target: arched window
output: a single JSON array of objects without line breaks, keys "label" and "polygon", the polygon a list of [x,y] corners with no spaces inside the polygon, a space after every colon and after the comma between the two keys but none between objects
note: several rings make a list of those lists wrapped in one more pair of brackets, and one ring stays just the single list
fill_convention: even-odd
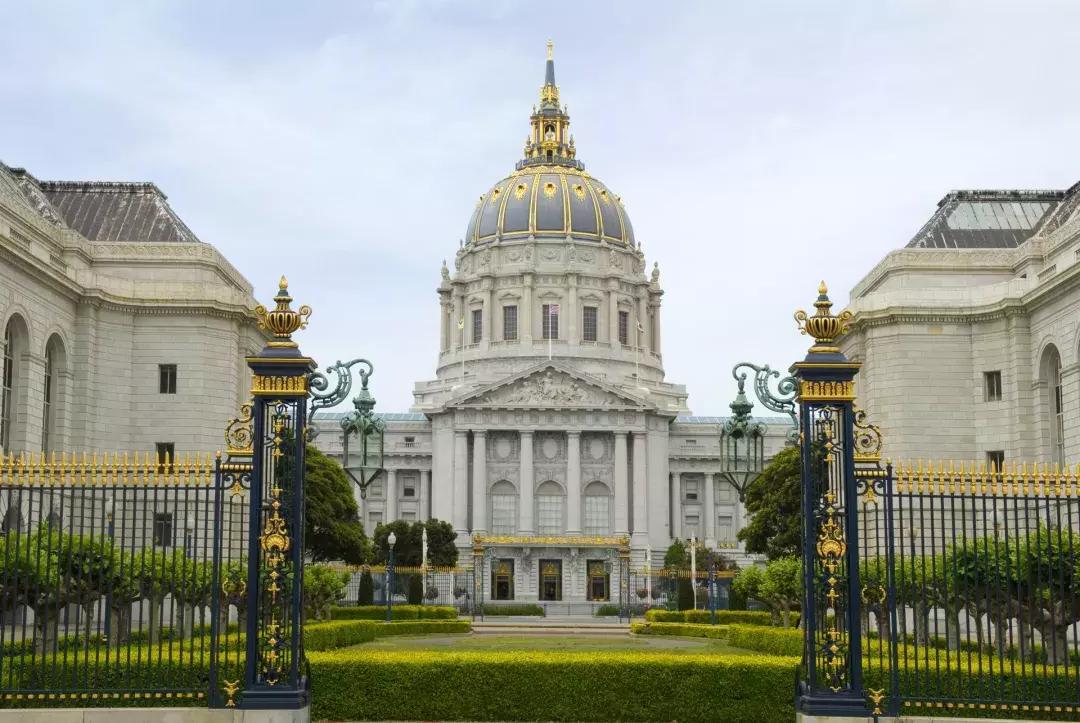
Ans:
[{"label": "arched window", "polygon": [[1044,352],[1040,371],[1041,383],[1044,390],[1043,404],[1046,423],[1049,429],[1050,455],[1051,462],[1063,465],[1065,460],[1064,447],[1063,398],[1060,354],[1054,345],[1049,345]]},{"label": "arched window", "polygon": [[50,337],[45,349],[45,361],[43,397],[42,428],[41,438],[43,451],[49,451],[57,446],[56,421],[58,414],[61,391],[60,384],[61,375],[64,370],[66,361],[63,343],[59,336],[55,334]]},{"label": "arched window", "polygon": [[517,531],[518,495],[516,488],[512,483],[506,480],[501,480],[492,485],[490,492],[490,509],[491,531],[497,534],[512,534]]},{"label": "arched window", "polygon": [[605,535],[610,533],[612,508],[611,501],[611,491],[605,483],[600,481],[594,481],[586,486],[584,491],[583,508],[583,532],[587,535]]},{"label": "arched window", "polygon": [[563,534],[565,530],[565,507],[564,502],[565,496],[562,487],[556,482],[549,480],[539,486],[536,494],[537,528],[538,534]]},{"label": "arched window", "polygon": [[19,420],[19,401],[22,396],[25,385],[24,381],[23,360],[29,337],[28,330],[24,320],[19,315],[14,315],[7,322],[4,333],[2,364],[2,378],[0,378],[0,448],[9,453],[23,442],[23,431],[18,428]]}]

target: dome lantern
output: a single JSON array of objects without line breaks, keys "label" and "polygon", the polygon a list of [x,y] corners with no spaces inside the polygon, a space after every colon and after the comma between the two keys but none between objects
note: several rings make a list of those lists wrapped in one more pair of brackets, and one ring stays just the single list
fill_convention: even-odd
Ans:
[{"label": "dome lantern", "polygon": [[541,164],[567,166],[581,170],[585,167],[575,159],[576,150],[568,130],[570,123],[565,107],[559,105],[559,89],[555,82],[553,51],[553,43],[549,40],[547,44],[547,56],[545,74],[545,81],[540,91],[540,107],[534,106],[530,119],[531,133],[525,147],[525,158],[515,166],[519,170],[527,166]]}]

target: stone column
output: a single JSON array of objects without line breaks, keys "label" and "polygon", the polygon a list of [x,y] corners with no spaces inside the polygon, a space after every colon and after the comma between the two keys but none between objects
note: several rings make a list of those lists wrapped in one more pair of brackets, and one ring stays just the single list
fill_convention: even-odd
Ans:
[{"label": "stone column", "polygon": [[519,310],[519,337],[523,344],[531,344],[534,337],[533,322],[533,309],[532,274],[525,274],[523,280],[523,287],[522,304]]},{"label": "stone column", "polygon": [[648,502],[647,497],[646,432],[633,432],[633,487],[634,501],[633,512],[634,528],[633,539],[635,546],[643,546],[648,543],[648,533],[647,514]]},{"label": "stone column", "polygon": [[644,349],[648,349],[650,345],[648,327],[649,329],[649,322],[647,314],[647,302],[644,294],[637,298],[637,308],[636,312],[637,318],[637,322],[641,327],[643,331],[638,332],[635,325],[634,337],[637,341],[635,345]]},{"label": "stone column", "polygon": [[493,335],[494,326],[492,318],[494,311],[494,293],[493,289],[494,283],[493,279],[489,278],[485,280],[486,289],[483,298],[482,308],[483,310],[481,348],[487,348],[493,340]]},{"label": "stone column", "polygon": [[682,513],[681,472],[676,472],[672,474],[671,491],[671,501],[670,499],[672,527],[671,532],[672,539],[682,538]]},{"label": "stone column", "polygon": [[519,492],[519,534],[531,534],[534,530],[534,515],[533,511],[534,489],[533,448],[533,431],[524,430],[519,432],[520,438],[520,469]]},{"label": "stone column", "polygon": [[468,510],[467,489],[467,456],[468,452],[467,437],[467,432],[462,430],[455,430],[454,435],[453,499],[452,504],[453,516],[452,523],[455,530],[462,536],[467,534],[467,514]]},{"label": "stone column", "polygon": [[568,508],[568,521],[567,534],[580,534],[582,529],[582,501],[581,478],[580,443],[581,431],[567,431],[567,486]]},{"label": "stone column", "polygon": [[614,279],[609,280],[609,287],[606,293],[606,299],[608,310],[608,341],[611,348],[616,349],[621,348],[618,336],[618,299],[617,295],[618,281]]},{"label": "stone column", "polygon": [[568,299],[566,312],[567,326],[566,339],[568,344],[576,344],[580,342],[579,329],[580,325],[579,320],[577,278],[577,274],[571,274],[567,276],[568,288]]},{"label": "stone column", "polygon": [[614,458],[614,479],[615,519],[615,534],[620,535],[628,534],[628,459],[627,454],[628,450],[626,433],[616,432],[614,436],[615,445]]},{"label": "stone column", "polygon": [[397,519],[397,490],[396,469],[387,469],[384,493],[384,522],[388,523]]},{"label": "stone column", "polygon": [[652,349],[658,355],[662,353],[661,336],[661,307],[659,295],[653,295],[650,301],[650,305],[652,309]]},{"label": "stone column", "polygon": [[486,431],[473,431],[473,459],[472,482],[473,486],[472,509],[472,528],[474,533],[485,533],[487,529],[486,483],[487,479],[486,470]]},{"label": "stone column", "polygon": [[431,470],[420,470],[420,476],[421,480],[420,485],[420,493],[421,497],[420,506],[420,520],[425,521],[431,519],[432,515],[431,492]]},{"label": "stone column", "polygon": [[713,547],[717,544],[716,533],[716,521],[715,488],[717,475],[714,473],[705,473],[705,480],[704,503],[704,519],[705,543],[707,547]]}]

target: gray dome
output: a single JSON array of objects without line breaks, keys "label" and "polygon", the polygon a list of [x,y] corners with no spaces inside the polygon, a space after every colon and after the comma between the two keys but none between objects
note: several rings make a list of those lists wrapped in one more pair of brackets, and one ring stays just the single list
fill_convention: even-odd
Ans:
[{"label": "gray dome", "polygon": [[497,183],[481,197],[469,222],[465,242],[470,243],[522,237],[564,237],[569,235],[577,239],[634,245],[633,229],[620,199],[608,188],[583,170],[563,165],[534,165],[523,167]]}]

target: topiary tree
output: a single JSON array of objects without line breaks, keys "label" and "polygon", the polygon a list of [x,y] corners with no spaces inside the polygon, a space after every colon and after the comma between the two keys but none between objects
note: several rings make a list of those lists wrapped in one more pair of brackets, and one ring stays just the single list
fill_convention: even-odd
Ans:
[{"label": "topiary tree", "polygon": [[1041,524],[1012,548],[1013,569],[1017,585],[1020,619],[1027,620],[1041,634],[1048,664],[1067,664],[1069,660],[1068,630],[1080,620],[1080,548],[1080,536],[1067,528],[1051,528]]},{"label": "topiary tree", "polygon": [[370,570],[365,567],[361,574],[358,586],[357,605],[372,605],[374,601],[374,582]]},{"label": "topiary tree", "polygon": [[755,566],[741,569],[732,583],[732,591],[747,599],[754,599],[765,605],[772,614],[774,622],[785,627],[791,627],[790,614],[792,610],[801,610],[802,578],[801,560],[793,557],[772,560],[763,568]]},{"label": "topiary tree", "polygon": [[420,575],[416,574],[412,574],[408,576],[406,592],[407,603],[411,605],[418,605],[422,603],[423,599],[423,583]]},{"label": "topiary tree", "polygon": [[678,596],[677,609],[680,611],[694,609],[694,593],[692,581],[687,577],[680,576],[677,585],[677,598]]},{"label": "topiary tree", "polygon": [[343,597],[350,576],[347,572],[336,570],[327,565],[310,565],[305,567],[303,577],[304,619],[314,618],[318,620],[329,620],[331,616],[331,606]]}]

